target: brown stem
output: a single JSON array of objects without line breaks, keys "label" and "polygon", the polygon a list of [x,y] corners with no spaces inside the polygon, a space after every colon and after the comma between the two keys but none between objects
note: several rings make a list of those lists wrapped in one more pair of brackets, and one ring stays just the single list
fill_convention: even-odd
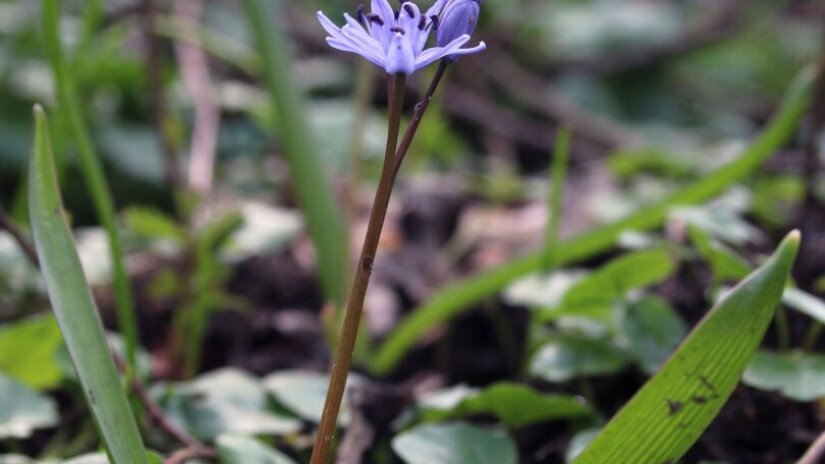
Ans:
[{"label": "brown stem", "polygon": [[147,88],[155,125],[158,131],[161,146],[164,156],[166,173],[166,181],[173,192],[177,192],[181,185],[181,177],[175,144],[170,133],[168,111],[162,76],[162,58],[159,41],[154,31],[154,23],[156,15],[156,8],[154,0],[142,0],[142,25],[146,46]]},{"label": "brown stem", "polygon": [[[179,427],[167,417],[159,404],[152,398],[144,384],[140,380],[137,375],[132,375],[129,381],[130,387],[138,399],[144,407],[151,421],[166,432],[170,436],[188,448],[208,449],[204,444]],[[126,362],[112,349],[112,357],[119,371],[125,373],[127,369]]]},{"label": "brown stem", "polygon": [[389,124],[386,151],[382,172],[370,217],[367,231],[358,264],[344,319],[341,335],[331,369],[329,386],[321,419],[316,435],[310,464],[327,464],[329,451],[334,436],[337,419],[351,363],[365,297],[394,182],[394,161],[399,132],[406,79],[404,74],[396,74],[389,79]]},{"label": "brown stem", "polygon": [[35,247],[29,240],[23,232],[14,222],[3,207],[0,205],[0,229],[4,229],[8,231],[29,260],[38,268],[39,263]]},{"label": "brown stem", "polygon": [[397,176],[400,167],[410,147],[422,119],[446,70],[448,63],[446,60],[442,60],[439,65],[431,82],[422,100],[416,105],[413,116],[395,156],[393,163],[393,179]]},{"label": "brown stem", "polygon": [[175,452],[168,458],[164,462],[164,464],[182,464],[188,461],[200,458],[213,460],[217,458],[217,453],[214,449],[208,448],[199,448],[188,447],[179,450]]},{"label": "brown stem", "polygon": [[[202,49],[182,41],[176,41],[175,48],[183,81],[193,103],[195,111],[194,124],[191,139],[190,158],[188,174],[189,187],[200,194],[201,198],[207,199],[212,191],[213,177],[217,144],[221,115],[221,111],[216,99],[210,73],[208,58]],[[198,33],[197,29],[199,20],[202,15],[204,6],[202,0],[179,0],[176,4],[176,14],[180,19],[180,27],[185,30],[185,35],[196,37]]]},{"label": "brown stem", "polygon": [[825,432],[822,433],[812,444],[803,456],[798,460],[796,464],[816,464],[821,462],[821,458],[825,455]]}]

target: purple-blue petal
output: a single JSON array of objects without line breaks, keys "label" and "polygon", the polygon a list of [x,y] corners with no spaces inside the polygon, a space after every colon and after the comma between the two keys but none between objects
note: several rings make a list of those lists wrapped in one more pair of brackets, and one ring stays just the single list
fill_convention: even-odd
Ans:
[{"label": "purple-blue petal", "polygon": [[396,33],[393,38],[387,51],[385,70],[390,74],[397,74],[399,73],[408,75],[416,70],[416,60],[411,43],[405,35],[400,33]]}]

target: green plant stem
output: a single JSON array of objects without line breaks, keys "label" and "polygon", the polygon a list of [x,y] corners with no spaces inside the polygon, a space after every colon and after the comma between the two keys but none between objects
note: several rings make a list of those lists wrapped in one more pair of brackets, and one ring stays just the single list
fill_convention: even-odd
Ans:
[{"label": "green plant stem", "polygon": [[803,344],[803,350],[807,352],[813,352],[825,326],[821,323],[817,321],[813,321],[812,324],[806,334]]},{"label": "green plant stem", "polygon": [[[807,67],[792,84],[779,111],[759,137],[736,160],[672,194],[660,201],[645,207],[623,219],[569,239],[560,241],[558,247],[557,264],[562,265],[591,257],[608,250],[615,245],[616,239],[626,230],[648,230],[661,225],[673,207],[698,203],[712,198],[755,171],[792,135],[807,107],[813,73]],[[388,373],[427,330],[450,319],[475,303],[494,295],[516,279],[540,270],[542,261],[543,249],[538,252],[526,255],[445,288],[436,294],[423,306],[412,310],[379,348],[371,363],[374,372],[380,374]]]},{"label": "green plant stem", "polygon": [[136,354],[138,343],[138,332],[132,292],[126,269],[125,261],[115,220],[115,210],[110,189],[106,179],[102,165],[94,149],[82,111],[76,85],[65,61],[60,40],[59,19],[59,8],[57,0],[43,0],[42,17],[43,32],[48,55],[55,81],[60,112],[65,112],[67,128],[76,146],[81,170],[98,219],[106,232],[111,257],[114,279],[115,303],[118,325],[124,336],[126,344],[126,358],[130,373],[136,372]]},{"label": "green plant stem", "polygon": [[564,188],[569,162],[571,138],[571,130],[567,127],[561,127],[556,134],[553,161],[550,176],[549,196],[547,201],[548,207],[548,219],[544,244],[544,258],[541,269],[546,273],[552,272],[556,265],[556,256],[564,195]]},{"label": "green plant stem", "polygon": [[0,204],[0,230],[6,230],[17,243],[25,255],[36,268],[39,264],[35,248],[29,241],[22,230],[16,225],[5,209]]},{"label": "green plant stem", "polygon": [[783,307],[780,306],[775,310],[774,321],[776,328],[777,342],[778,348],[782,351],[787,351],[790,347],[790,328],[786,311]]},{"label": "green plant stem", "polygon": [[305,116],[301,94],[292,75],[290,58],[279,22],[282,18],[269,8],[273,3],[260,0],[243,0],[256,47],[261,56],[265,81],[270,96],[273,113],[277,116],[279,141],[283,149],[298,200],[305,218],[307,230],[315,248],[322,289],[326,298],[341,307],[346,300],[347,242],[342,238],[346,236],[344,220],[316,148],[316,143]]},{"label": "green plant stem", "polygon": [[327,464],[329,451],[332,440],[351,362],[365,297],[392,191],[396,171],[394,167],[395,156],[399,133],[406,80],[406,75],[396,73],[389,81],[389,107],[388,116],[389,124],[386,150],[382,172],[369,220],[367,231],[358,264],[344,319],[341,335],[331,369],[330,382],[319,427],[316,434],[311,460],[312,464]]}]

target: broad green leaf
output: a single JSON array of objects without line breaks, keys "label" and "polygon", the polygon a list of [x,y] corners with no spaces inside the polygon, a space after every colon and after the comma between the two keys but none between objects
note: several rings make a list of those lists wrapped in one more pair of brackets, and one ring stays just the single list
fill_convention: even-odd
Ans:
[{"label": "broad green leaf", "polygon": [[31,390],[26,386],[11,378],[0,374],[0,439],[22,439],[27,438],[37,429],[52,427],[58,424],[57,406],[54,400]]},{"label": "broad green leaf", "polygon": [[[792,136],[808,105],[814,73],[812,68],[805,68],[788,90],[782,106],[762,133],[732,162],[702,177],[658,201],[644,207],[625,218],[569,239],[560,241],[558,245],[557,264],[561,266],[592,257],[611,249],[622,234],[629,230],[644,231],[660,227],[674,207],[704,202],[724,192],[731,186],[752,174]],[[446,287],[434,295],[422,306],[411,310],[408,317],[402,321],[378,349],[370,365],[376,373],[388,373],[426,331],[449,320],[480,301],[493,296],[516,279],[538,271],[542,265],[543,250],[539,250]]]},{"label": "broad green leaf", "polygon": [[217,438],[216,442],[218,451],[219,461],[222,464],[295,464],[295,461],[282,453],[254,438],[237,435],[222,435]]},{"label": "broad green leaf", "polygon": [[425,420],[434,422],[453,418],[483,414],[493,415],[509,428],[514,429],[540,422],[586,417],[593,414],[593,410],[582,401],[570,396],[555,394],[543,394],[528,386],[509,382],[501,382],[488,387],[480,391],[464,387],[463,399],[446,404],[446,408],[435,407],[437,403],[424,399],[420,404]]},{"label": "broad green leaf", "polygon": [[782,294],[799,247],[799,232],[792,232],[780,245],[774,255],[717,303],[664,365],[619,412],[602,431],[597,438],[574,462],[578,464],[601,464],[611,462],[646,463],[677,462],[697,439],[718,413],[734,389],[753,354],[761,342]]},{"label": "broad green leaf", "polygon": [[47,314],[35,316],[16,322],[0,326],[0,371],[22,382],[32,388],[40,390],[52,388],[58,385],[62,378],[61,370],[55,359],[56,354],[62,343],[62,339],[58,325],[53,315]]},{"label": "broad green leaf", "polygon": [[68,460],[63,462],[63,464],[109,464],[110,462],[105,453],[89,453]]},{"label": "broad green leaf", "polygon": [[770,391],[777,391],[785,397],[798,401],[813,401],[825,397],[825,355],[813,353],[794,352],[774,353],[760,351],[754,356],[743,375],[743,383],[754,388]]},{"label": "broad green leaf", "polygon": [[[273,373],[263,379],[264,386],[276,399],[282,405],[301,418],[316,423],[320,422],[329,382],[329,375],[314,372],[297,370],[288,370]],[[346,394],[338,418],[339,425],[346,425],[350,419],[349,405]],[[347,383],[347,388],[360,381],[358,375],[349,375]]]},{"label": "broad green leaf", "polygon": [[533,274],[516,281],[505,290],[502,297],[506,302],[512,305],[519,305],[536,308],[552,308],[559,305],[567,291],[578,282],[585,278],[588,272],[580,269],[565,269],[546,274]]},{"label": "broad green leaf", "polygon": [[169,416],[204,441],[210,441],[222,434],[279,435],[297,432],[301,427],[301,422],[295,419],[279,415],[269,409],[267,395],[259,380],[247,373],[235,368],[225,368],[202,375],[190,382],[176,384],[170,388],[171,392],[166,398],[162,398],[161,403]]},{"label": "broad green leaf", "polygon": [[144,449],[140,435],[106,342],[102,324],[83,273],[66,220],[53,165],[45,115],[41,108],[35,107],[36,128],[34,148],[29,171],[29,214],[45,283],[53,309],[79,378],[83,386],[83,392],[109,454],[115,462],[146,463]]},{"label": "broad green leaf", "polygon": [[541,346],[533,356],[530,365],[530,373],[549,382],[564,382],[579,376],[586,376],[612,374],[622,369],[629,362],[626,354],[618,350],[606,339],[595,339],[573,334],[561,335]]},{"label": "broad green leaf", "polygon": [[648,373],[653,373],[662,365],[684,336],[687,331],[686,325],[674,308],[666,300],[651,296],[646,296],[634,301],[628,302],[624,307],[619,322],[619,335],[620,343],[625,346],[631,357]]},{"label": "broad green leaf", "polygon": [[825,323],[825,301],[811,294],[796,288],[786,288],[782,298],[782,303],[788,307],[807,315],[821,323]]},{"label": "broad green leaf", "polygon": [[517,460],[517,451],[513,440],[504,432],[481,428],[464,423],[454,423],[450,424],[422,425],[400,434],[392,440],[392,448],[406,464],[515,464]]}]

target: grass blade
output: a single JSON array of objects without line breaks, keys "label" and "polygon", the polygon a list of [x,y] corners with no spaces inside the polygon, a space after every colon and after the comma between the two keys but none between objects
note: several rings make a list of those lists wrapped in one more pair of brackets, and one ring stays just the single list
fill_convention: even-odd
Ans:
[{"label": "grass blade", "polygon": [[83,387],[83,391],[111,460],[115,463],[145,463],[144,447],[133,415],[106,343],[103,327],[82,270],[68,225],[65,220],[52,157],[45,114],[41,107],[35,107],[36,126],[34,148],[29,169],[29,213],[44,279],[53,309],[79,378]]},{"label": "grass blade", "polygon": [[771,258],[736,287],[710,311],[660,370],[607,425],[597,437],[573,463],[578,464],[596,464],[616,462],[641,463],[677,462],[713,420],[732,393],[749,361],[761,342],[779,302],[799,247],[800,234],[795,231],[788,235]]},{"label": "grass blade", "polygon": [[278,133],[285,152],[298,198],[305,216],[308,230],[316,250],[321,282],[325,295],[339,307],[343,305],[346,293],[347,247],[345,224],[322,165],[303,110],[304,106],[290,69],[291,60],[285,44],[284,36],[279,27],[279,18],[271,7],[274,2],[263,0],[245,0],[244,4],[258,51],[261,55],[265,80],[271,99],[271,103],[280,125]]},{"label": "grass blade", "polygon": [[55,81],[57,97],[61,113],[67,126],[67,136],[76,146],[81,170],[98,219],[106,231],[110,250],[114,277],[115,303],[119,328],[126,339],[126,358],[131,372],[135,372],[136,354],[138,343],[138,332],[132,292],[125,265],[123,252],[115,219],[115,210],[110,189],[105,176],[102,165],[92,143],[78,97],[77,89],[63,54],[59,21],[59,5],[57,0],[42,0],[42,25],[46,50]]},{"label": "grass blade", "polygon": [[[660,226],[671,209],[676,206],[700,203],[716,197],[732,185],[752,173],[792,136],[807,107],[813,74],[811,69],[805,69],[794,82],[786,95],[782,107],[762,134],[733,162],[681,189],[661,201],[645,207],[626,218],[584,234],[558,242],[555,265],[561,266],[596,255],[613,247],[620,234],[627,230],[647,230]],[[454,317],[475,303],[494,295],[514,280],[540,270],[544,254],[543,250],[514,260],[448,287],[435,294],[426,304],[411,311],[409,316],[396,328],[378,349],[372,363],[373,371],[380,374],[389,372],[417,341],[425,331]]]}]

